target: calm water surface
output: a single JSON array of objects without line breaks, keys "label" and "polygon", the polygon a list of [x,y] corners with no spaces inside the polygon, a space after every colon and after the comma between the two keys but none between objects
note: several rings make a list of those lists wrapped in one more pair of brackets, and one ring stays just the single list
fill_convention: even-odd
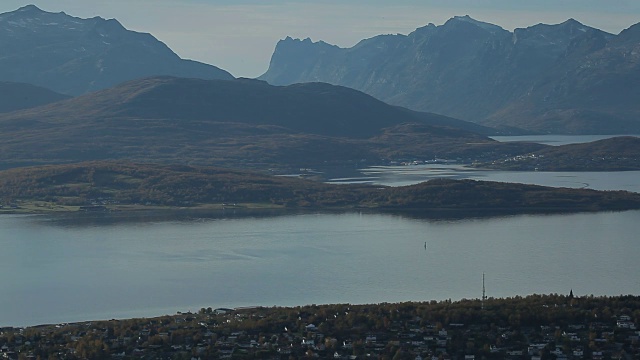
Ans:
[{"label": "calm water surface", "polygon": [[121,222],[108,217],[91,219],[62,217],[9,215],[0,217],[0,279],[3,289],[0,299],[0,326],[21,325],[161,315],[213,306],[290,305],[333,303],[371,303],[415,300],[480,298],[482,273],[486,273],[488,295],[497,297],[538,293],[568,293],[571,288],[577,294],[628,294],[640,291],[640,267],[636,266],[640,253],[640,211],[629,212],[546,216],[519,216],[500,218],[436,221],[375,214],[302,214],[267,217],[200,219]]},{"label": "calm water surface", "polygon": [[[616,172],[545,172],[484,170],[458,165],[427,164],[429,165],[405,166],[376,166],[362,169],[345,177],[333,177],[327,181],[331,183],[367,183],[392,186],[401,186],[414,184],[436,178],[468,179],[520,183],[557,187],[580,188],[587,188],[599,190],[625,190],[635,192],[640,192],[640,171]],[[618,136],[631,136],[640,137],[640,135],[535,135],[531,136],[497,136],[491,138],[503,142],[533,142],[556,146],[570,144],[590,142]]]},{"label": "calm water surface", "polygon": [[520,171],[501,171],[477,169],[459,165],[450,165],[428,164],[430,165],[400,166],[378,166],[360,169],[360,177],[346,177],[329,179],[329,183],[367,183],[392,186],[401,186],[415,184],[437,178],[468,179],[531,184],[557,187],[578,188],[587,188],[599,190],[625,190],[635,192],[640,192],[640,171],[608,172],[542,172]]},{"label": "calm water surface", "polygon": [[[636,294],[640,293],[640,240],[640,211],[613,213],[541,216],[527,216],[458,220],[425,220],[375,214],[292,214],[279,216],[123,218],[106,215],[25,216],[21,215],[0,215],[0,326],[18,326],[100,319],[154,316],[209,307],[230,307],[260,305],[294,305],[332,303],[366,303],[473,298],[480,298],[482,289],[482,272],[486,273],[488,296],[499,297],[540,293],[567,293],[603,295]],[[640,172],[598,173],[506,172],[478,170],[451,165],[363,168],[357,178],[335,178],[333,182],[365,182],[397,186],[411,184],[437,177],[466,178],[568,187],[586,187],[595,189],[640,191]],[[539,139],[504,139],[500,141],[537,141],[555,144],[596,140],[588,138],[547,136]]]},{"label": "calm water surface", "polygon": [[490,138],[502,142],[532,142],[555,146],[570,144],[591,142],[620,136],[629,136],[640,137],[640,135],[532,135],[528,136],[495,136]]}]

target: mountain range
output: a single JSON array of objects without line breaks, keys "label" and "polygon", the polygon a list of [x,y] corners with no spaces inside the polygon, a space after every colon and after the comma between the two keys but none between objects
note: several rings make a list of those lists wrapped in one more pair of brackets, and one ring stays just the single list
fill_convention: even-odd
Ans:
[{"label": "mountain range", "polygon": [[110,87],[122,82],[139,78],[158,75],[165,75],[211,79],[232,79],[233,75],[214,66],[194,61],[182,59],[164,44],[149,34],[136,32],[125,29],[117,20],[98,17],[83,19],[70,16],[64,13],[52,13],[43,11],[32,4],[14,11],[0,14],[0,46],[3,54],[0,58],[0,81],[5,81],[34,84],[67,95],[78,95]]},{"label": "mountain range", "polygon": [[[30,5],[0,16],[0,40],[10,51],[1,59],[0,74],[36,83],[50,81],[67,93],[82,93],[74,98],[33,84],[0,81],[0,168],[94,160],[119,160],[261,168],[290,168],[383,163],[441,158],[488,163],[499,167],[512,166],[512,157],[538,159],[546,146],[528,143],[500,143],[485,136],[495,134],[495,129],[471,122],[388,104],[362,92],[343,86],[315,81],[274,86],[262,80],[236,78],[214,67],[183,60],[150,35],[127,31],[115,20],[73,18],[63,13],[48,13]],[[592,52],[598,47],[626,49],[637,45],[636,26],[616,36],[570,21],[556,26],[543,25],[515,31],[511,37],[510,60],[501,60],[495,53],[506,45],[494,39],[509,33],[499,27],[458,16],[442,26],[429,25],[409,35],[428,48],[441,44],[438,57],[428,51],[421,55],[440,70],[439,76],[456,81],[439,83],[438,105],[460,114],[481,103],[484,108],[515,109],[521,122],[529,116],[518,87],[535,77],[560,59]],[[362,42],[352,49],[342,49],[325,43],[287,39],[279,44],[268,73],[293,81],[308,65],[334,57],[349,60],[354,71],[345,71],[342,78],[354,80],[377,77],[378,71],[368,72],[374,61],[358,66],[351,52],[376,50],[397,81],[410,69],[414,69],[415,91],[435,91],[429,87],[418,86],[425,76],[413,62],[400,65],[403,45],[407,54],[412,51],[402,35],[379,37]],[[585,123],[585,106],[615,104],[611,112],[632,114],[635,79],[621,70],[617,74],[592,75],[600,88],[626,80],[628,93],[610,95],[604,93],[597,99],[574,98],[584,102],[582,110],[566,111]],[[620,146],[635,148],[638,142],[614,140],[599,145],[602,158],[611,159]],[[506,129],[532,129],[537,120],[523,123],[492,123],[497,111],[482,121]],[[606,166],[626,169],[634,168],[635,151],[627,152]],[[554,85],[552,80],[564,76],[590,81],[588,76],[572,75],[570,68],[558,68],[541,87]],[[287,59],[278,49],[299,50],[300,60],[284,68],[274,65]],[[546,153],[544,167],[559,166],[568,161],[557,152]],[[499,85],[482,92],[482,85],[496,75],[496,84],[517,83],[507,90]],[[606,123],[594,115],[604,134],[621,122]],[[141,74],[166,72],[191,77],[156,76],[140,78]],[[589,144],[571,156],[589,159]],[[455,61],[444,62],[455,54],[465,70],[456,69]],[[519,162],[518,166],[539,167],[543,164]],[[634,52],[621,64],[634,64]],[[535,86],[526,96],[538,96]],[[109,69],[86,64],[109,64]],[[556,129],[568,124],[555,121]],[[377,86],[378,90],[390,90],[390,86]],[[484,48],[484,62],[477,59]],[[492,40],[494,45],[489,52],[486,45]],[[497,64],[488,70],[481,66]],[[197,79],[217,76],[223,79]],[[572,81],[561,83],[570,88]]]},{"label": "mountain range", "polygon": [[[268,71],[259,78],[275,85],[290,85],[303,82],[324,82],[360,90],[388,103],[421,112],[445,114],[447,127],[456,118],[479,124],[473,131],[488,134],[498,129],[502,133],[611,134],[640,134],[640,109],[637,103],[640,90],[640,23],[614,35],[582,24],[572,19],[557,25],[540,24],[511,32],[495,25],[475,20],[467,16],[457,16],[440,26],[430,24],[407,35],[383,35],[364,40],[348,50],[327,43],[287,38],[277,44]],[[75,96],[112,87],[125,81],[160,75],[206,79],[234,79],[231,74],[214,66],[183,59],[151,35],[127,30],[117,20],[100,18],[82,19],[62,13],[45,12],[31,4],[11,12],[0,14],[0,46],[5,54],[0,58],[0,81],[32,84],[58,93],[57,97],[38,99],[42,94],[16,101],[8,98],[0,106],[2,112],[40,105],[59,99],[62,94]],[[456,126],[472,130],[468,123],[459,122]],[[13,96],[25,93],[23,89]]]},{"label": "mountain range", "polygon": [[259,78],[275,85],[321,81],[358,89],[386,102],[416,110],[433,112],[498,128],[506,132],[585,134],[625,134],[640,133],[640,36],[640,23],[614,35],[582,24],[572,19],[557,25],[540,24],[511,31],[461,15],[451,19],[441,26],[430,24],[407,35],[382,35],[363,40],[351,48],[341,48],[321,41],[301,40],[288,37],[277,44],[267,72]]}]

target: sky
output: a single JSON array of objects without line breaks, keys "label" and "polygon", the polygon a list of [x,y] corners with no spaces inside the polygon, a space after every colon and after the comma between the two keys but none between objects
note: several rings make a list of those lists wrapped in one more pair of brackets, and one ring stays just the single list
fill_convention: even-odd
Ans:
[{"label": "sky", "polygon": [[46,11],[55,12],[63,11],[70,15],[83,18],[98,16],[109,19],[114,17],[130,30],[150,33],[165,43],[181,57],[211,64],[231,72],[235,77],[257,77],[267,70],[271,55],[278,41],[288,36],[301,39],[309,37],[314,41],[320,40],[343,47],[351,47],[361,40],[381,34],[406,34],[431,22],[439,26],[455,15],[469,15],[475,19],[499,25],[508,30],[542,23],[555,24],[573,18],[587,25],[617,34],[622,30],[640,21],[640,0],[367,0],[274,0],[270,1],[240,0],[0,0],[0,13],[12,11],[24,5],[33,4]]}]

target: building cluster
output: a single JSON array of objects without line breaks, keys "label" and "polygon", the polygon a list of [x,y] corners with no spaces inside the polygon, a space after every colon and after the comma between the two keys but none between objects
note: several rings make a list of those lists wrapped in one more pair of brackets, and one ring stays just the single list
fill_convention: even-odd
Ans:
[{"label": "building cluster", "polygon": [[[313,358],[354,360],[361,359],[409,359],[414,360],[439,359],[640,359],[640,333],[632,316],[625,314],[614,314],[607,319],[549,325],[523,326],[514,321],[511,325],[495,324],[490,318],[474,323],[430,322],[414,314],[395,318],[371,319],[362,322],[344,321],[341,317],[354,316],[347,311],[323,313],[322,323],[316,324],[319,318],[297,308],[246,308],[209,310],[150,319],[117,320],[53,325],[23,328],[2,328],[0,334],[0,359],[96,359],[100,358],[121,359],[282,359]],[[382,322],[380,326],[363,326],[367,321]],[[362,312],[355,317],[367,317]]]}]

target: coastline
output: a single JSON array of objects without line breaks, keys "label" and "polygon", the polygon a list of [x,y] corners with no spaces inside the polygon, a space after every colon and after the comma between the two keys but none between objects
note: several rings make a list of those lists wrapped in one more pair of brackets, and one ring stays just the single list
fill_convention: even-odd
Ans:
[{"label": "coastline", "polygon": [[263,213],[281,214],[324,212],[328,213],[339,212],[361,212],[400,215],[419,218],[471,218],[520,215],[546,215],[603,212],[631,211],[640,209],[638,206],[589,204],[585,205],[559,206],[468,207],[445,206],[433,207],[398,206],[365,206],[357,205],[335,206],[287,206],[267,203],[201,204],[187,207],[182,206],[128,204],[119,204],[80,206],[59,205],[41,202],[27,202],[15,208],[0,208],[0,215],[76,215],[80,216],[105,215],[114,217],[136,215],[181,215],[198,214],[221,215],[251,215]]},{"label": "coastline", "polygon": [[258,210],[263,209],[267,210],[284,209],[283,206],[272,204],[250,203],[235,204],[231,205],[225,204],[204,204],[187,207],[160,205],[120,204],[96,205],[79,206],[61,205],[50,203],[33,201],[35,202],[26,202],[12,208],[0,208],[0,214],[38,214],[61,213],[112,213],[131,212],[192,211],[223,210]]},{"label": "coastline", "polygon": [[591,295],[575,296],[571,290],[568,296],[558,294],[517,296],[512,298],[493,298],[370,304],[333,304],[286,307],[270,307],[202,308],[196,312],[182,312],[158,317],[85,321],[24,327],[0,327],[0,339],[6,357],[13,358],[20,354],[90,358],[188,358],[194,355],[204,358],[230,358],[235,355],[245,358],[260,358],[265,356],[299,358],[312,354],[320,358],[358,359],[379,356],[389,357],[400,354],[407,358],[440,356],[444,358],[501,358],[522,357],[525,352],[537,358],[548,353],[561,356],[567,351],[574,358],[601,358],[622,358],[617,355],[638,350],[636,329],[640,319],[630,310],[640,307],[640,297],[633,295],[605,296],[595,297]]}]

